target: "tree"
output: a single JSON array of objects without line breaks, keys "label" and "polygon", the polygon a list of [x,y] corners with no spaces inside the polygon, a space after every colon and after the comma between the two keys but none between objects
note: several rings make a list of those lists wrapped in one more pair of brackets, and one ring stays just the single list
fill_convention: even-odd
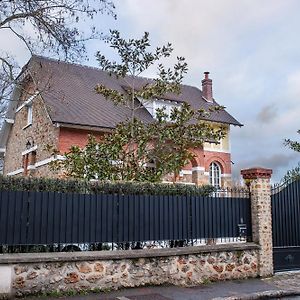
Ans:
[{"label": "tree", "polygon": [[285,174],[281,180],[281,183],[285,183],[297,180],[300,180],[300,161],[297,166],[294,168],[290,170],[288,170],[286,174]]},{"label": "tree", "polygon": [[[291,149],[297,152],[300,152],[300,142],[289,140],[291,139],[285,139],[285,145],[287,146]],[[298,130],[297,133],[300,134],[300,130]]]},{"label": "tree", "polygon": [[[56,167],[63,168],[68,176],[90,179],[95,178],[101,179],[135,181],[149,181],[154,182],[162,180],[163,176],[172,173],[176,176],[179,172],[194,156],[191,149],[202,146],[205,141],[210,140],[219,141],[225,134],[223,128],[216,129],[203,120],[210,113],[202,110],[195,111],[186,103],[172,109],[171,115],[167,115],[163,109],[157,109],[155,121],[148,124],[144,123],[136,117],[137,110],[142,109],[145,104],[155,98],[161,98],[168,93],[179,93],[182,79],[187,70],[187,65],[183,57],[177,57],[177,62],[173,69],[166,69],[162,64],[158,64],[158,77],[142,86],[137,87],[137,77],[164,57],[169,57],[173,50],[170,44],[156,48],[154,52],[149,51],[150,44],[149,34],[145,33],[141,39],[122,39],[118,31],[112,31],[108,41],[113,49],[117,50],[120,57],[120,63],[110,61],[98,51],[97,57],[101,67],[113,76],[121,77],[127,83],[126,92],[122,93],[100,84],[96,86],[95,90],[109,101],[113,101],[117,105],[123,105],[130,109],[130,115],[128,119],[116,126],[115,130],[108,134],[100,141],[91,136],[85,149],[74,146],[65,155],[65,160],[56,163]],[[224,109],[216,106],[211,111]]]},{"label": "tree", "polygon": [[[292,169],[287,171],[287,172],[282,179],[281,182],[288,182],[300,179],[300,161],[296,167]],[[300,152],[300,142],[294,141],[289,139],[285,139],[284,144],[290,148],[291,149],[297,152]],[[300,134],[300,130],[298,130],[297,133]]]},{"label": "tree", "polygon": [[[79,22],[88,19],[93,19],[96,14],[105,12],[114,15],[114,4],[108,0],[100,0],[96,1],[90,0],[20,0],[16,1],[8,0],[0,0],[0,32],[8,31],[15,37],[20,40],[31,54],[35,54],[47,52],[62,57],[67,60],[76,60],[81,57],[85,52],[85,46],[84,42],[89,39],[98,37],[99,33],[95,27],[92,27],[88,35],[79,30]],[[16,79],[19,69],[13,57],[12,53],[6,53],[2,52],[0,55],[0,101],[3,113],[4,100],[9,100],[13,85],[17,84]]]}]

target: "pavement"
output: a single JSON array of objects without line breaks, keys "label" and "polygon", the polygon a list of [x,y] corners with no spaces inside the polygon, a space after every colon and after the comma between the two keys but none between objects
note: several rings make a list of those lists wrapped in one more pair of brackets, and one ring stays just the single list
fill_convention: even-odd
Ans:
[{"label": "pavement", "polygon": [[[200,286],[192,287],[163,286],[135,288],[96,294],[82,295],[67,297],[59,297],[59,299],[78,300],[137,300],[197,300],[206,300],[210,299],[217,300],[239,300],[262,299],[296,299],[300,300],[300,272],[292,272],[278,273],[274,276],[270,278],[260,279],[252,279],[228,281],[204,284]],[[43,299],[58,299],[56,298],[47,298],[43,296]],[[26,298],[26,300],[33,299],[38,299],[36,298]]]}]

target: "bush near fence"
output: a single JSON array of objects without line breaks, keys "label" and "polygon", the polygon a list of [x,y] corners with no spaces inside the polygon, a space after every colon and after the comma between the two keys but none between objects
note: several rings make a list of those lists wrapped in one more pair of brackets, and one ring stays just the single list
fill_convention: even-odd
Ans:
[{"label": "bush near fence", "polygon": [[108,181],[89,181],[69,179],[68,180],[62,179],[40,178],[0,176],[0,190],[9,191],[25,191],[48,192],[73,193],[84,194],[108,194],[135,195],[139,194],[152,195],[192,195],[207,196],[214,192],[215,188],[209,185],[197,186],[191,185],[187,185],[180,183],[154,183],[132,182],[126,182],[118,181],[114,182]]}]

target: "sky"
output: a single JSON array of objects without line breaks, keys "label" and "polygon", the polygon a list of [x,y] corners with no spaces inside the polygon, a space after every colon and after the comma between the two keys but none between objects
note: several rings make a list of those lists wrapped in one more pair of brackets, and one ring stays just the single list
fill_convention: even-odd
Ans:
[{"label": "sky", "polygon": [[[105,33],[110,29],[118,29],[126,38],[140,38],[145,30],[150,33],[151,45],[157,46],[171,42],[174,48],[174,55],[185,56],[190,70],[183,80],[185,84],[201,87],[204,71],[209,71],[213,82],[214,98],[244,126],[231,128],[231,148],[234,179],[239,180],[240,169],[259,166],[273,169],[273,182],[278,182],[288,169],[295,167],[300,160],[300,155],[284,146],[284,138],[300,139],[296,132],[300,126],[300,0],[175,0],[115,0],[117,20],[109,16],[100,15],[94,19],[95,25]],[[31,56],[18,41],[9,37],[7,33],[0,33],[0,50],[14,49],[14,54],[21,65],[25,63]],[[95,52],[100,50],[110,58],[115,58],[109,48],[101,41],[92,41],[87,44],[89,62],[81,62],[96,67]],[[152,70],[145,75],[151,77],[157,74]]]}]

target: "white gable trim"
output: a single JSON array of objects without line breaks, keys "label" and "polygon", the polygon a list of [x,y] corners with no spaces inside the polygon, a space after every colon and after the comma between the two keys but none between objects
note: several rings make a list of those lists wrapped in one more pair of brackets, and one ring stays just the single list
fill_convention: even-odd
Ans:
[{"label": "white gable trim", "polygon": [[36,97],[39,93],[37,90],[31,97],[30,97],[22,104],[16,109],[16,112],[18,112],[23,108],[26,106],[28,106]]},{"label": "white gable trim", "polygon": [[[46,165],[53,161],[60,160],[64,160],[65,158],[65,157],[61,155],[57,155],[56,157],[53,156],[49,158],[45,159],[35,163],[34,165],[28,165],[27,169],[30,170],[35,169],[44,165]],[[14,171],[10,172],[5,175],[10,176],[11,176],[19,174],[23,172],[24,172],[24,168],[21,168]],[[34,148],[33,146],[32,150]],[[30,148],[29,150],[31,150]]]},{"label": "white gable trim", "polygon": [[34,166],[37,168],[50,163],[57,160],[64,160],[65,158],[65,157],[61,155],[57,155],[56,157],[53,156],[51,157],[38,162],[36,162]]},{"label": "white gable trim", "polygon": [[19,174],[25,171],[24,170],[23,168],[20,169],[16,170],[12,172],[7,173],[7,176],[11,176]]},{"label": "white gable trim", "polygon": [[38,148],[36,144],[33,148],[32,146],[31,148],[26,150],[22,152],[22,156],[34,151],[37,150],[37,149]]}]

